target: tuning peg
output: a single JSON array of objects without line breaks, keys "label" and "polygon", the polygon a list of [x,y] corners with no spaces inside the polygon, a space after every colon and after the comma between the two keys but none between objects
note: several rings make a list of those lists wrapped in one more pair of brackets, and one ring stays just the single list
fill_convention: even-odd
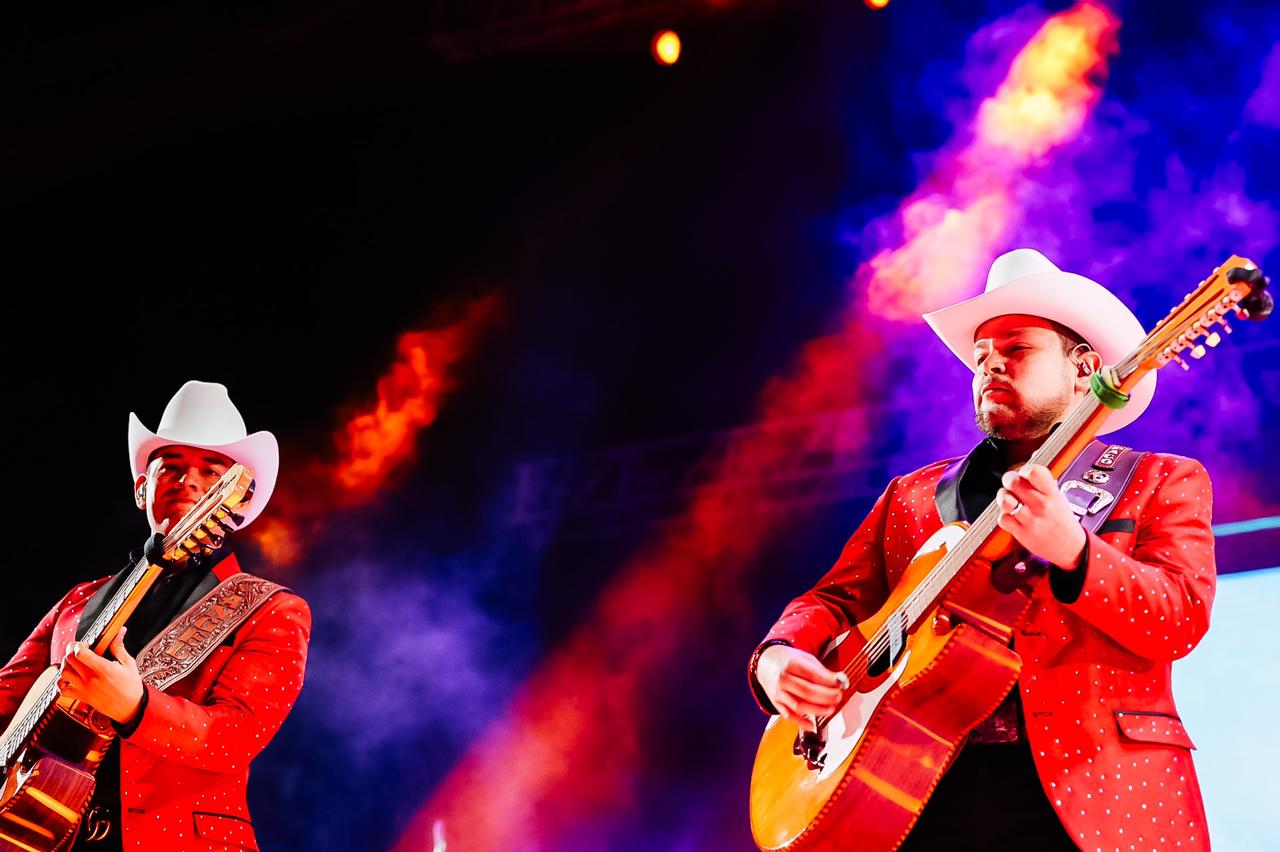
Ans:
[{"label": "tuning peg", "polygon": [[1189,371],[1190,365],[1180,356],[1176,354],[1172,356],[1171,360],[1175,362],[1185,371]]},{"label": "tuning peg", "polygon": [[1237,315],[1244,319],[1255,321],[1261,321],[1269,317],[1274,307],[1274,300],[1269,290],[1257,289],[1249,296],[1245,298],[1237,309]]},{"label": "tuning peg", "polygon": [[1204,343],[1211,348],[1216,347],[1221,341],[1221,336],[1216,332],[1212,332],[1206,336]]},{"label": "tuning peg", "polygon": [[221,509],[216,512],[211,520],[215,522],[227,533],[233,532],[237,528],[244,523],[244,516],[237,513],[229,509]]},{"label": "tuning peg", "polygon": [[230,532],[229,526],[222,523],[216,518],[211,517],[205,520],[204,528],[209,535],[214,538],[219,538]]},{"label": "tuning peg", "polygon": [[1190,350],[1190,355],[1195,359],[1202,359],[1207,353],[1206,346],[1198,344]]}]

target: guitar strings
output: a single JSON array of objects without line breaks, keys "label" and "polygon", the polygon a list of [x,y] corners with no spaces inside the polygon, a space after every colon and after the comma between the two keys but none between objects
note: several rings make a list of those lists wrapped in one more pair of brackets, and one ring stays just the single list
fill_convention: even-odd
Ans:
[{"label": "guitar strings", "polygon": [[[946,554],[919,585],[887,619],[884,624],[841,671],[852,685],[858,683],[869,669],[872,660],[879,657],[891,644],[890,625],[900,620],[903,614],[910,614],[912,606],[927,599],[930,606],[969,562],[997,527],[999,510],[994,499],[964,534],[956,548]],[[1062,438],[1051,437],[1032,457],[1031,462],[1044,464],[1060,453],[1084,424],[1100,407],[1100,403],[1091,395],[1077,405],[1054,433]],[[833,715],[816,719],[819,729],[829,723]],[[1116,371],[1131,369],[1129,356]],[[915,617],[908,619],[908,624],[925,611],[923,607]]]},{"label": "guitar strings", "polygon": [[[0,764],[7,766],[35,726],[48,710],[58,693],[57,681],[53,680],[41,693],[39,698],[22,718],[21,722],[12,728],[10,735],[0,740]],[[128,578],[112,596],[86,632],[82,643],[92,645],[98,640],[145,572],[150,564],[145,555],[133,568]],[[179,537],[176,530],[166,535],[164,539],[164,550],[167,551],[190,536],[202,526],[203,522]],[[201,503],[211,503],[220,507],[223,498],[221,486],[216,486],[202,498]],[[197,505],[191,513],[212,512]]]},{"label": "guitar strings", "polygon": [[[999,513],[993,500],[968,530],[955,550],[949,552],[885,623],[842,671],[854,684],[865,675],[873,658],[879,657],[890,644],[891,637],[887,629],[889,624],[900,619],[903,613],[909,613],[912,606],[927,598],[931,604],[945,587],[966,565],[996,527],[996,519]],[[1084,399],[1053,434],[1065,436],[1057,442],[1052,438],[1033,455],[1032,462],[1044,464],[1059,454],[1078,430],[1102,406],[1091,396]],[[1126,379],[1145,357],[1142,345],[1115,367],[1118,377]],[[819,727],[829,722],[831,717],[823,717],[819,722]]]}]

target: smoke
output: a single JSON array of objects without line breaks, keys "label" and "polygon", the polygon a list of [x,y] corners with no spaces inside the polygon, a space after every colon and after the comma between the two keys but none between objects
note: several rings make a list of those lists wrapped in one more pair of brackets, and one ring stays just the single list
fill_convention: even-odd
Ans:
[{"label": "smoke", "polygon": [[1280,45],[1274,45],[1269,53],[1264,68],[1261,83],[1248,100],[1245,111],[1247,119],[1252,123],[1262,127],[1280,129]]},{"label": "smoke", "polygon": [[[691,648],[716,648],[708,624],[745,609],[737,579],[782,527],[782,513],[757,515],[745,526],[733,510],[769,502],[762,475],[783,468],[797,451],[785,429],[739,432],[677,525],[657,537],[622,569],[565,642],[540,665],[509,710],[492,725],[421,810],[396,848],[408,851],[422,848],[430,822],[442,816],[465,831],[464,849],[560,849],[571,834],[575,848],[594,848],[582,833],[623,819],[633,806],[654,747],[643,739],[655,687],[690,664]],[[879,316],[902,318],[905,308],[972,273],[1015,215],[1011,185],[1021,170],[1076,134],[1097,96],[1096,76],[1116,23],[1102,7],[1087,3],[1045,22],[1014,60],[1004,82],[978,113],[981,131],[940,167],[941,190],[927,189],[908,203],[899,219],[905,243],[880,252],[865,269],[871,280],[871,305]],[[811,341],[761,393],[759,410],[763,424],[844,408],[873,394],[876,388],[856,357],[863,347],[877,348],[874,324],[850,310],[839,333]],[[964,257],[960,275],[949,279],[957,258]],[[1031,125],[1025,137],[1016,132],[1020,121]],[[715,488],[726,483],[745,483],[737,488]],[[863,427],[855,441],[874,433]]]},{"label": "smoke", "polygon": [[[923,106],[953,128],[953,142],[918,156],[920,187],[894,214],[872,222],[850,221],[845,230],[871,260],[851,278],[852,305],[836,334],[810,343],[760,394],[762,422],[844,407],[882,388],[892,409],[883,419],[904,435],[885,463],[901,471],[966,449],[975,441],[967,372],[916,318],[919,313],[976,292],[990,258],[1017,245],[1037,246],[1064,268],[1094,276],[1134,304],[1149,327],[1220,259],[1237,250],[1265,263],[1276,232],[1275,210],[1252,186],[1246,126],[1267,128],[1272,59],[1242,59],[1237,77],[1251,82],[1215,95],[1213,123],[1190,115],[1188,106],[1206,102],[1199,81],[1222,59],[1211,46],[1142,43],[1130,51],[1113,15],[1091,2],[1052,20],[1033,5],[979,28],[959,61],[933,63],[918,83],[921,97],[903,106],[905,122]],[[784,525],[778,516],[754,517],[746,524],[712,490],[691,502],[682,524],[654,540],[626,565],[562,645],[541,663],[500,719],[488,726],[415,816],[397,849],[423,849],[436,818],[457,830],[457,849],[620,848],[647,846],[696,847],[707,811],[676,809],[661,827],[637,830],[636,804],[664,744],[648,742],[652,720],[668,710],[654,693],[686,672],[692,647],[706,654],[731,652],[706,623],[741,606],[735,580]],[[1228,426],[1245,439],[1260,438],[1270,402],[1248,392],[1247,364],[1226,345],[1193,377],[1163,376],[1155,408],[1133,431],[1133,444],[1195,455],[1252,483],[1243,460],[1215,447]],[[719,473],[750,482],[752,473],[785,464],[789,448],[763,438],[731,445]],[[486,695],[474,655],[463,654],[462,699]],[[888,366],[882,381],[865,375],[866,351]],[[918,35],[918,17],[902,18],[900,40]],[[1243,496],[1226,494],[1219,481],[1219,506],[1243,507]],[[494,626],[482,619],[458,627],[487,637]],[[1061,45],[1013,58],[1027,43]],[[1046,20],[1075,21],[1075,28],[1043,27]],[[431,608],[432,593],[423,593],[416,608]],[[744,488],[735,499],[766,499]],[[1103,89],[1104,59],[1112,87]],[[875,437],[874,422],[857,432]],[[1254,492],[1274,494],[1264,482]],[[1156,74],[1159,86],[1141,85]]]},{"label": "smoke", "polygon": [[[941,306],[979,278],[991,255],[1022,215],[1020,186],[1026,171],[1055,149],[1077,136],[1098,97],[1108,55],[1113,52],[1117,20],[1104,6],[1084,2],[1072,10],[1047,20],[1015,55],[1003,80],[991,95],[982,100],[961,138],[968,140],[943,153],[921,183],[923,187],[904,203],[895,217],[902,240],[876,252],[854,278],[856,292],[866,291],[867,307],[872,315],[898,321],[913,321],[923,306]],[[984,42],[998,31],[983,32]]]},{"label": "smoke", "polygon": [[368,561],[354,561],[327,573],[307,586],[315,623],[307,681],[309,700],[328,709],[321,722],[355,765],[372,771],[390,750],[400,749],[407,732],[430,731],[443,742],[461,742],[475,734],[508,696],[528,652],[518,653],[516,627],[487,613],[472,591],[494,577],[493,565],[438,559],[413,571]]},{"label": "smoke", "polygon": [[[250,786],[254,808],[267,813],[282,809],[311,811],[311,818],[293,820],[290,836],[277,840],[290,849],[386,849],[416,803],[413,791],[429,789],[465,745],[475,740],[525,677],[539,648],[529,612],[513,612],[491,593],[512,572],[504,549],[497,547],[459,555],[432,553],[419,542],[398,549],[383,542],[374,555],[326,554],[334,565],[321,571],[322,554],[311,552],[304,592],[312,610],[313,624],[305,685],[292,717],[269,748],[272,784]],[[365,512],[342,517],[335,536],[353,535],[377,523]],[[422,837],[430,843],[430,824]]]},{"label": "smoke", "polygon": [[[1144,55],[1143,79],[1163,79],[1159,88],[1135,87],[1105,101],[1074,143],[1030,176],[1021,189],[1023,218],[1012,230],[1007,247],[1025,245],[1039,248],[1064,268],[1090,276],[1122,296],[1149,329],[1231,253],[1243,254],[1266,269],[1279,259],[1280,216],[1274,198],[1258,197],[1250,188],[1250,169],[1266,169],[1246,143],[1248,123],[1258,121],[1258,106],[1275,92],[1276,56],[1239,73],[1240,90],[1224,90],[1210,112],[1220,121],[1188,129],[1186,114],[1198,96],[1197,70],[1213,68],[1222,61],[1213,45],[1193,43],[1186,50]],[[1273,512],[1280,504],[1274,485],[1263,478],[1257,454],[1269,445],[1267,425],[1274,402],[1254,390],[1252,372],[1275,371],[1274,356],[1253,357],[1249,353],[1276,334],[1269,324],[1233,323],[1237,332],[1185,375],[1175,366],[1161,371],[1155,404],[1139,422],[1115,439],[1202,459],[1215,477],[1217,516],[1238,518]],[[1220,31],[1226,26],[1212,16],[1206,29]]]}]

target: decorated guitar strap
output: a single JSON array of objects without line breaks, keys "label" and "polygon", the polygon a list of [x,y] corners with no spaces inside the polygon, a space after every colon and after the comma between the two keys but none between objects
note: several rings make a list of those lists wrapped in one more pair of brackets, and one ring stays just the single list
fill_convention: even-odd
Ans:
[{"label": "decorated guitar strap", "polygon": [[1148,454],[1120,445],[1106,445],[1099,441],[1093,441],[1059,480],[1059,487],[1087,531],[1097,533],[1102,530],[1115,504],[1129,486],[1138,463]]},{"label": "decorated guitar strap", "polygon": [[267,600],[285,587],[246,573],[236,573],[224,580],[190,607],[144,647],[136,657],[138,668],[143,680],[159,689],[164,690],[193,671]]},{"label": "decorated guitar strap", "polygon": [[[1131,481],[1138,464],[1147,454],[1121,445],[1108,445],[1096,440],[1091,442],[1059,480],[1059,488],[1087,532],[1100,533],[1134,531],[1134,519],[1118,519],[1108,525],[1108,517]],[[1007,593],[1025,582],[1047,573],[1048,564],[1035,557],[1024,560],[1010,559],[993,566],[991,579],[994,587]]]}]

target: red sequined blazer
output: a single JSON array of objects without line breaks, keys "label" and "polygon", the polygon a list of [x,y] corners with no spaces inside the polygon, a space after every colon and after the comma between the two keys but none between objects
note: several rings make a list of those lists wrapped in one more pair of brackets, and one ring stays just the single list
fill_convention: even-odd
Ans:
[{"label": "red sequined blazer", "polygon": [[[258,849],[246,803],[250,761],[264,748],[282,724],[302,687],[311,616],[306,603],[293,593],[279,592],[262,604],[203,664],[162,693],[148,684],[147,704],[135,731],[120,743],[123,846],[131,850],[215,850]],[[86,603],[110,577],[76,586],[46,615],[0,674],[0,726],[7,725],[26,692],[43,669],[63,659]],[[220,582],[240,570],[233,554],[216,564],[212,571]]]},{"label": "red sequined blazer", "polygon": [[[1084,583],[1040,582],[1027,618],[1013,642],[1023,661],[1019,691],[1038,774],[1047,795],[1070,834],[1083,849],[1209,849],[1205,812],[1190,752],[1194,748],[1175,707],[1170,684],[1171,662],[1191,652],[1208,628],[1216,577],[1211,526],[1211,484],[1203,465],[1189,458],[1151,453],[1141,461],[1125,494],[1117,501],[1101,536],[1089,533]],[[812,590],[791,602],[764,641],[781,640],[815,654],[832,638],[878,610],[920,546],[943,524],[935,504],[935,491],[948,462],[939,462],[892,481],[831,569]],[[771,710],[752,674],[752,688],[766,713]]]}]

